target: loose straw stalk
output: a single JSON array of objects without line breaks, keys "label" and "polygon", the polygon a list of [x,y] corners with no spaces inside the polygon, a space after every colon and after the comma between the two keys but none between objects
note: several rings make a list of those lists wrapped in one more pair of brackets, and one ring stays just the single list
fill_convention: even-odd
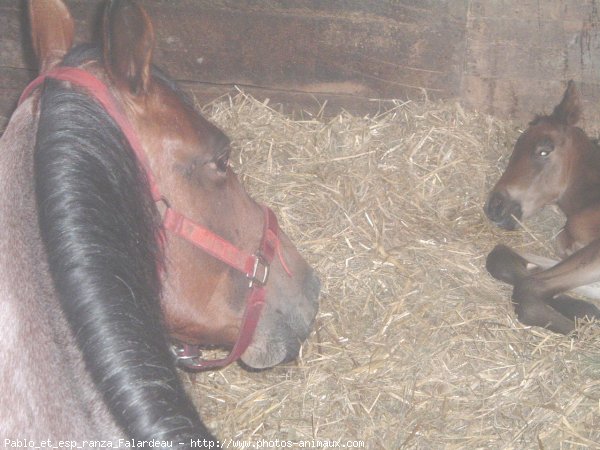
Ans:
[{"label": "loose straw stalk", "polygon": [[551,210],[526,223],[529,231],[507,232],[493,227],[481,213],[486,194],[499,176],[518,133],[515,125],[465,111],[454,103],[400,102],[375,118],[354,117],[346,113],[327,119],[310,117],[295,121],[240,91],[205,108],[207,115],[231,136],[234,148],[233,164],[251,195],[275,208],[283,228],[322,277],[321,305],[315,332],[304,346],[299,362],[252,374],[235,367],[194,376],[189,385],[209,426],[224,438],[260,440],[362,440],[368,448],[472,449],[481,448],[600,448],[600,334],[598,325],[582,325],[577,338],[556,335],[541,329],[524,327],[516,321],[510,302],[511,289],[491,279],[485,270],[485,256],[499,241],[528,252],[551,256],[552,239],[563,219]]}]

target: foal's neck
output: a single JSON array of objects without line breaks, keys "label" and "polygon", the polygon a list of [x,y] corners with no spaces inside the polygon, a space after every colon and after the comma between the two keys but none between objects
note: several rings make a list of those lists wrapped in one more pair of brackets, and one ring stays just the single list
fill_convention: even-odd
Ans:
[{"label": "foal's neck", "polygon": [[582,147],[581,153],[573,165],[570,179],[572,180],[558,204],[567,217],[590,207],[597,205],[600,209],[600,149],[597,144],[589,139],[583,134],[581,143]]}]

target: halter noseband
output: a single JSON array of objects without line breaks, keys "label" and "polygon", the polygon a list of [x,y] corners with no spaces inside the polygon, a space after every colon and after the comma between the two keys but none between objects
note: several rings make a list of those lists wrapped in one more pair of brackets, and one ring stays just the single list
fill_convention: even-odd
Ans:
[{"label": "halter noseband", "polygon": [[201,370],[225,366],[237,360],[249,346],[257,326],[265,301],[266,294],[265,285],[268,280],[271,264],[276,254],[280,260],[285,271],[292,276],[281,255],[278,223],[275,215],[270,208],[262,205],[264,216],[264,227],[260,245],[256,254],[249,254],[176,210],[172,209],[161,193],[140,142],[130,122],[118,106],[114,97],[103,82],[86,70],[73,67],[59,67],[37,77],[24,90],[19,100],[19,105],[39,86],[48,78],[69,82],[86,90],[105,110],[113,119],[120,128],[146,173],[154,202],[164,202],[166,209],[163,218],[163,228],[177,235],[246,276],[249,281],[249,292],[238,338],[228,356],[222,359],[210,360],[202,359],[198,346],[183,343],[170,346],[177,364],[189,370]]}]

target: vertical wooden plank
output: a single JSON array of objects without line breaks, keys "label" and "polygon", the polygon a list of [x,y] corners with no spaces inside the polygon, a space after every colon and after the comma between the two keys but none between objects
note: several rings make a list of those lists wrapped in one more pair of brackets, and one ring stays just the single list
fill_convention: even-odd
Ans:
[{"label": "vertical wooden plank", "polygon": [[495,115],[505,117],[517,117],[526,121],[533,113],[550,110],[561,96],[567,81],[573,78],[585,91],[584,107],[589,124],[600,116],[600,17],[594,0],[571,2],[564,0],[550,0],[542,2],[535,0],[516,1],[512,0],[493,1],[470,0],[466,24],[466,53],[461,95],[468,105]]}]

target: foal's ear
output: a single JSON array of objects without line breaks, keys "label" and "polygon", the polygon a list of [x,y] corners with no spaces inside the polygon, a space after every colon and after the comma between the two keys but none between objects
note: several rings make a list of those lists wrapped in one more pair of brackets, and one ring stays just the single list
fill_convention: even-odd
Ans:
[{"label": "foal's ear", "polygon": [[72,46],[74,33],[74,24],[71,16],[67,8],[61,0],[30,0],[28,5],[30,21],[32,45],[39,64],[39,69],[40,73],[46,72],[59,63]]},{"label": "foal's ear", "polygon": [[581,114],[581,108],[579,94],[574,82],[570,80],[560,104],[556,106],[551,116],[554,117],[566,125],[573,125],[579,121]]},{"label": "foal's ear", "polygon": [[152,52],[154,41],[154,33],[151,21],[145,11],[134,0],[112,0],[106,8],[104,18],[104,40],[103,38],[105,68],[114,82],[125,86],[131,93],[136,95],[145,93],[149,89]]}]

